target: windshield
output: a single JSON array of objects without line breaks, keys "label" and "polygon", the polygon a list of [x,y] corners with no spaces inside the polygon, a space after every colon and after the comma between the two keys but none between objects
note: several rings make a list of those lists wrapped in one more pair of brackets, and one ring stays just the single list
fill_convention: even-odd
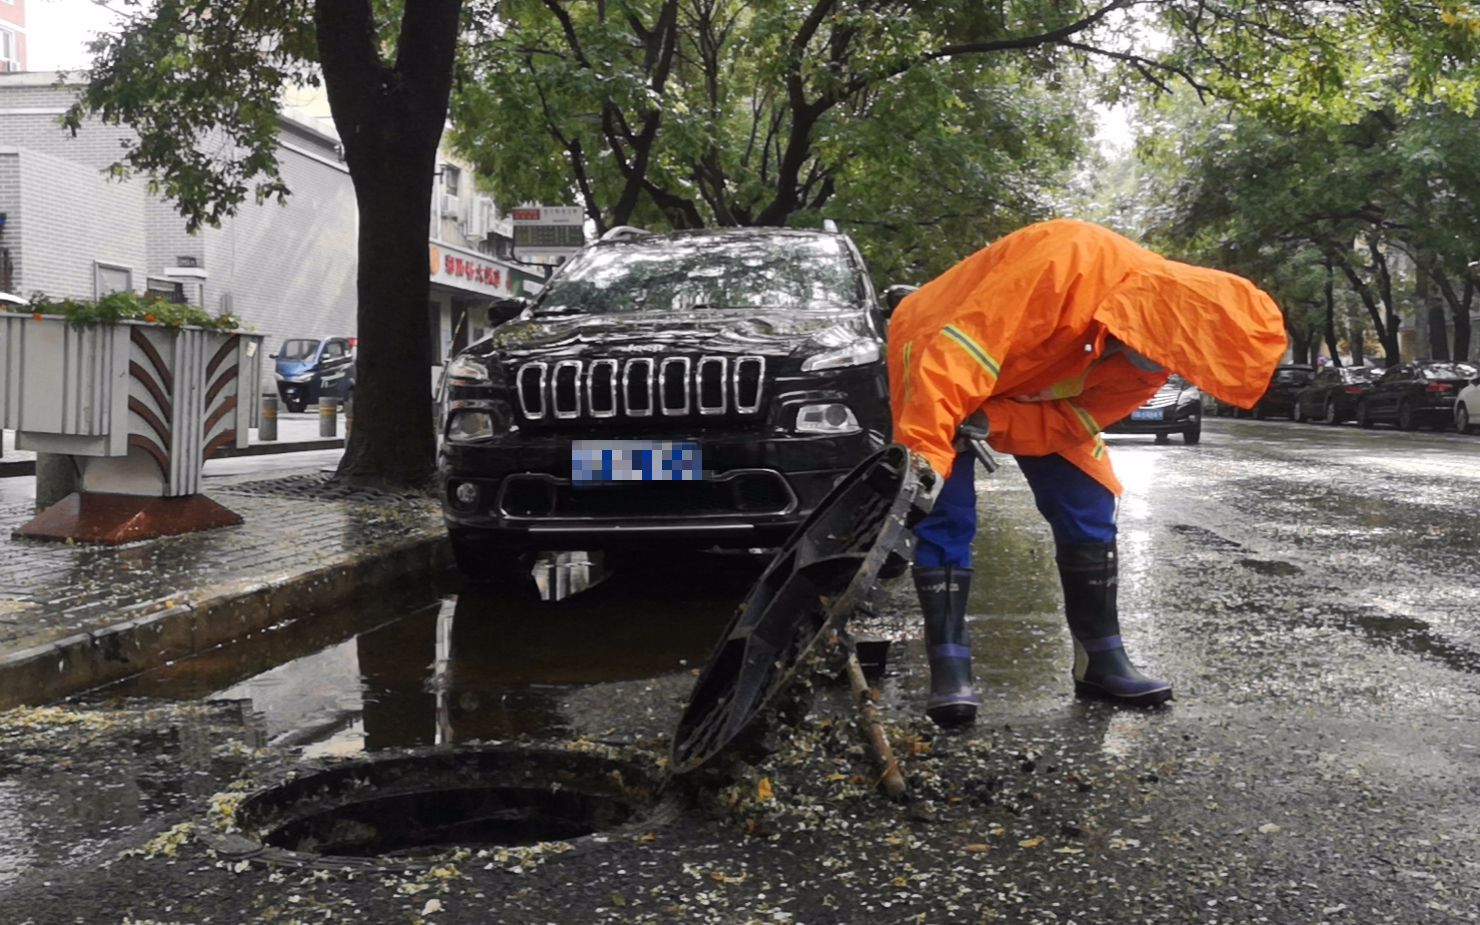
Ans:
[{"label": "windshield", "polygon": [[1314,374],[1312,370],[1295,368],[1278,369],[1273,380],[1276,384],[1302,384],[1311,380]]},{"label": "windshield", "polygon": [[1373,367],[1342,367],[1340,373],[1341,380],[1345,383],[1353,384],[1370,382],[1376,379],[1380,370]]},{"label": "windshield", "polygon": [[317,350],[320,341],[308,339],[294,339],[285,341],[279,353],[279,358],[290,360],[303,360],[312,357]]},{"label": "windshield", "polygon": [[575,257],[549,286],[536,309],[537,315],[578,313],[582,314],[709,309],[828,309],[856,305],[863,296],[861,280],[841,239],[820,235],[739,235],[662,238],[590,248]]},{"label": "windshield", "polygon": [[1468,363],[1433,363],[1422,368],[1421,372],[1423,377],[1429,379],[1467,379],[1480,375],[1480,369]]}]

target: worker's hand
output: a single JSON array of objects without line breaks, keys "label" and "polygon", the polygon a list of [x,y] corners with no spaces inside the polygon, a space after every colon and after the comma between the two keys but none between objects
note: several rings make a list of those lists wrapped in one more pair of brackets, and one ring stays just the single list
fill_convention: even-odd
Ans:
[{"label": "worker's hand", "polygon": [[943,488],[945,479],[930,466],[923,456],[915,454],[913,458],[919,487],[915,495],[910,525],[929,513],[933,508]]}]

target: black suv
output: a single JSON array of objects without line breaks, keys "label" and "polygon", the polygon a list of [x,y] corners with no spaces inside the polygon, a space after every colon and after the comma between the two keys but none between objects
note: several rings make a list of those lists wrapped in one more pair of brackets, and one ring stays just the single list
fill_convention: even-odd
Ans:
[{"label": "black suv", "polygon": [[444,514],[459,569],[475,579],[513,575],[520,552],[581,548],[642,555],[658,544],[740,549],[780,544],[843,475],[890,439],[883,313],[855,245],[838,232],[751,228],[652,234],[625,228],[614,230],[566,262],[532,303],[515,305],[519,314],[452,358],[445,375],[439,468]]}]

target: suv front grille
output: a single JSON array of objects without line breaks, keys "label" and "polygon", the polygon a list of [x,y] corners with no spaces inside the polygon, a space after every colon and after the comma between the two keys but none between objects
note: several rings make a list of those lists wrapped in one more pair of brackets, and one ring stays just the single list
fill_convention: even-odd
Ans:
[{"label": "suv front grille", "polygon": [[594,419],[620,417],[634,418],[739,415],[757,415],[762,407],[766,361],[762,356],[669,356],[617,359],[534,361],[518,366],[514,378],[521,415],[528,421]]}]

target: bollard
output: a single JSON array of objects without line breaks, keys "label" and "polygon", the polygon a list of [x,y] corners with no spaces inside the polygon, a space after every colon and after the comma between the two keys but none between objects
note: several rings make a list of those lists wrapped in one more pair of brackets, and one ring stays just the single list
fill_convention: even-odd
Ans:
[{"label": "bollard", "polygon": [[319,401],[319,429],[321,437],[335,437],[337,432],[337,400],[325,397]]},{"label": "bollard", "polygon": [[258,435],[259,441],[276,441],[278,437],[277,433],[278,415],[278,398],[275,394],[262,396],[261,401]]},{"label": "bollard", "polygon": [[346,399],[344,406],[344,433],[346,440],[350,437],[353,419],[354,409],[354,401],[352,397]]}]

